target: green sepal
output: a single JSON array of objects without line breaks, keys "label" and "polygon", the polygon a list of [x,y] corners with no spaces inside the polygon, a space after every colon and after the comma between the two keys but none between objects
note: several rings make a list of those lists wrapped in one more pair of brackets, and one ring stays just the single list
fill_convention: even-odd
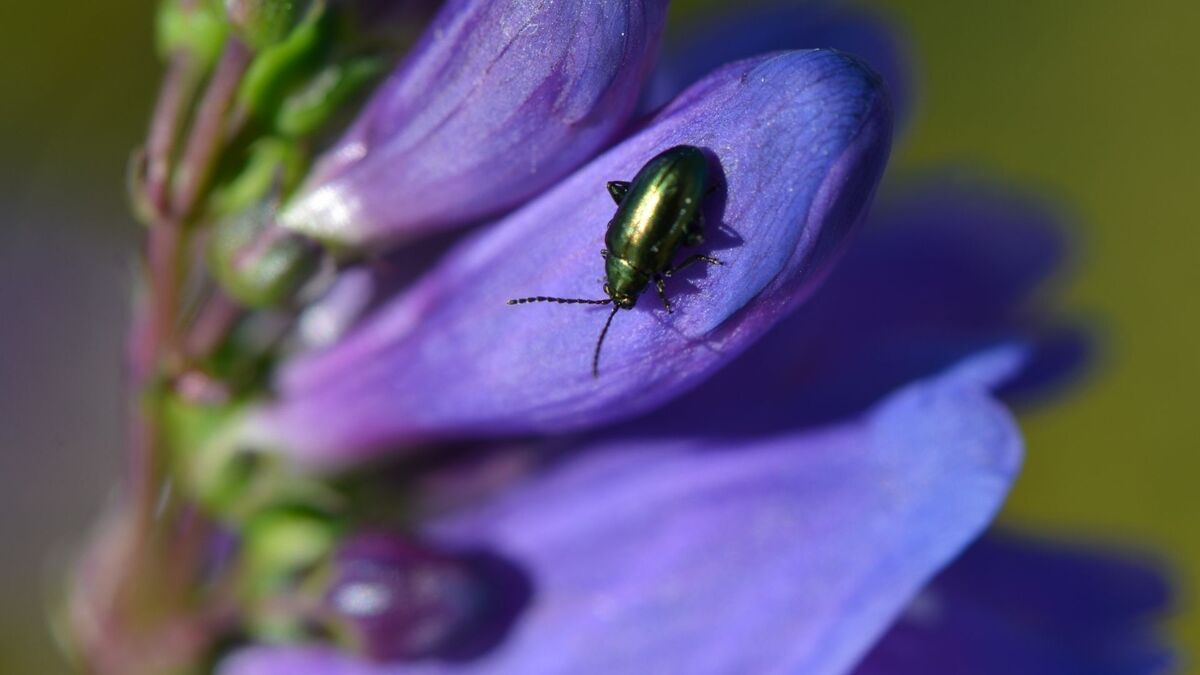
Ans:
[{"label": "green sepal", "polygon": [[385,64],[380,58],[362,57],[343,63],[331,64],[319,72],[301,87],[286,97],[276,113],[275,128],[282,135],[296,138],[306,136],[317,131],[329,121],[343,106],[383,73]]},{"label": "green sepal", "polygon": [[189,53],[205,71],[215,63],[224,45],[228,32],[228,26],[222,12],[209,2],[187,2],[183,0],[164,0],[160,3],[156,18],[156,46],[161,57],[165,59],[180,52]]},{"label": "green sepal", "polygon": [[165,435],[166,443],[171,450],[173,457],[179,458],[190,448],[206,446],[228,420],[238,412],[238,405],[231,403],[213,404],[192,402],[168,392],[161,395],[159,412]]},{"label": "green sepal", "polygon": [[336,26],[332,13],[326,10],[323,3],[314,3],[299,24],[281,41],[262,50],[252,62],[241,84],[238,95],[239,104],[257,118],[270,121],[290,89],[320,67],[323,58],[332,44]]},{"label": "green sepal", "polygon": [[306,169],[305,155],[292,143],[279,138],[267,137],[256,141],[248,148],[245,162],[236,176],[214,189],[209,197],[208,212],[217,219],[227,218],[268,200],[273,192],[281,196],[288,194],[302,177]]},{"label": "green sepal", "polygon": [[307,508],[285,505],[262,512],[251,519],[243,531],[244,551],[243,563],[244,587],[252,596],[264,596],[293,589],[330,556],[344,528],[338,518],[325,513]]},{"label": "green sepal", "polygon": [[242,531],[242,545],[238,576],[238,590],[247,630],[258,642],[295,641],[305,636],[324,590],[329,564],[345,528],[342,520],[329,514],[301,507],[282,506],[257,514]]},{"label": "green sepal", "polygon": [[160,408],[170,450],[172,474],[185,493],[211,516],[239,530],[258,514],[281,505],[300,506],[321,512],[340,512],[344,507],[344,499],[337,491],[319,478],[298,472],[284,458],[269,450],[246,445],[239,440],[246,402],[242,401],[214,405],[191,402],[167,393]]},{"label": "green sepal", "polygon": [[320,250],[318,245],[302,236],[283,229],[275,223],[272,208],[259,207],[240,212],[217,223],[211,237],[209,247],[209,265],[211,273],[226,292],[241,304],[252,307],[266,307],[280,305],[291,299],[301,286],[315,274],[320,262]]}]

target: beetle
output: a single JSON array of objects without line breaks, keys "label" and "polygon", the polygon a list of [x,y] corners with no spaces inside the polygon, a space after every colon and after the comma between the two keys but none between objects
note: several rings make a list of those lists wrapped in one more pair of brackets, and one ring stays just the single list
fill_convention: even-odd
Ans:
[{"label": "beetle", "polygon": [[510,305],[544,302],[567,304],[613,305],[597,340],[592,361],[592,377],[597,377],[601,347],[613,319],[619,309],[632,309],[649,282],[653,281],[668,314],[674,312],[665,290],[665,279],[697,262],[722,266],[721,260],[702,254],[693,254],[672,268],[671,263],[681,246],[695,247],[703,243],[704,220],[701,205],[703,198],[713,190],[708,185],[708,165],[706,157],[698,147],[679,145],[665,150],[648,161],[637,173],[632,181],[609,181],[606,188],[618,207],[607,226],[604,249],[600,252],[605,260],[606,282],[603,287],[606,299],[589,299],[537,296],[508,300]]}]

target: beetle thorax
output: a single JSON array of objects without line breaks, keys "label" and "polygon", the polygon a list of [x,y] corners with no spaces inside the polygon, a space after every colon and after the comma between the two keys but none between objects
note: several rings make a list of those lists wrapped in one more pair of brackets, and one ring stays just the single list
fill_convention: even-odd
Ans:
[{"label": "beetle thorax", "polygon": [[610,254],[607,259],[606,266],[606,274],[607,282],[604,287],[604,292],[617,305],[625,309],[633,307],[638,297],[649,281],[649,277],[644,273],[638,270],[623,259]]}]

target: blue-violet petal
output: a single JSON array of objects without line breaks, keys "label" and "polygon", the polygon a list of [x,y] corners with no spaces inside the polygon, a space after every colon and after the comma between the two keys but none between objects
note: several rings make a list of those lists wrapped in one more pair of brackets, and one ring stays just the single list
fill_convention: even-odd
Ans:
[{"label": "blue-violet petal", "polygon": [[325,240],[358,245],[406,238],[475,220],[520,203],[582,164],[627,124],[653,60],[665,19],[666,0],[498,0],[449,0],[401,67],[378,89],[348,133],[317,164],[311,177],[280,217],[286,226]]},{"label": "blue-violet petal", "polygon": [[[428,534],[451,544],[485,545],[526,570],[533,584],[531,603],[507,640],[481,660],[451,669],[438,666],[352,669],[346,673],[463,673],[569,675],[645,672],[707,674],[780,672],[831,675],[845,673],[864,654],[927,581],[987,526],[1006,494],[1020,462],[1021,440],[1013,420],[987,391],[1019,367],[1022,352],[1011,347],[983,353],[943,374],[900,390],[857,419],[833,427],[774,435],[731,444],[708,436],[629,441],[597,440],[567,456],[560,464],[476,508],[445,517],[428,528]],[[222,675],[267,675],[317,672],[285,651],[262,650],[232,658]]]},{"label": "blue-violet petal", "polygon": [[[786,52],[730,65],[685,92],[647,128],[594,161],[547,195],[465,242],[411,290],[378,311],[368,323],[327,350],[283,369],[278,401],[254,414],[247,429],[251,438],[311,464],[345,464],[412,442],[584,429],[648,410],[698,383],[742,351],[808,296],[823,278],[849,232],[862,220],[885,162],[890,140],[890,110],[876,77],[855,60],[833,51]],[[667,147],[683,143],[699,146],[715,156],[718,192],[708,198],[709,240],[700,250],[726,262],[720,267],[697,266],[667,282],[675,314],[664,312],[651,286],[634,310],[619,312],[607,337],[598,379],[591,376],[591,354],[608,308],[550,305],[507,306],[506,299],[523,296],[601,297],[603,229],[615,209],[604,182],[631,178],[645,161]]]},{"label": "blue-violet petal", "polygon": [[929,673],[971,673],[977,675],[1004,675],[1017,672],[1027,675],[1154,675],[1173,671],[1174,658],[1159,624],[1170,603],[1171,591],[1160,565],[1133,554],[1058,542],[1038,541],[1000,531],[983,537],[915,597],[914,601],[855,671],[853,675],[915,675]]}]

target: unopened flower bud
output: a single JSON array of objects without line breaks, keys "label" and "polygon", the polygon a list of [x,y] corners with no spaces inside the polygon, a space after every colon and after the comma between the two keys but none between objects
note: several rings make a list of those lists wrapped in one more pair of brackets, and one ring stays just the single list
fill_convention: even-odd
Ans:
[{"label": "unopened flower bud", "polygon": [[255,307],[276,305],[287,301],[315,273],[320,257],[320,249],[314,242],[276,226],[270,208],[262,207],[241,213],[219,223],[214,233],[210,248],[210,260],[213,273],[226,292],[243,304]]},{"label": "unopened flower bud", "polygon": [[245,531],[245,547],[246,579],[252,592],[257,595],[281,591],[296,583],[330,554],[335,544],[338,526],[334,520],[318,511],[291,507],[278,507],[253,517]]},{"label": "unopened flower bud", "polygon": [[160,5],[156,20],[156,40],[159,53],[165,58],[177,53],[188,53],[200,66],[209,66],[215,62],[224,44],[228,31],[227,25],[219,10],[207,2],[199,2],[192,0],[164,0]]},{"label": "unopened flower bud", "polygon": [[269,122],[287,95],[320,70],[327,57],[335,39],[335,19],[321,4],[310,7],[300,18],[298,22],[275,41],[261,47],[242,80],[238,94],[238,104],[258,119]]},{"label": "unopened flower bud", "polygon": [[255,48],[260,49],[276,43],[283,39],[292,29],[311,3],[305,0],[224,0],[225,8],[229,23],[242,39]]},{"label": "unopened flower bud", "polygon": [[333,632],[356,651],[372,659],[387,661],[432,656],[455,656],[460,650],[482,645],[502,634],[528,598],[528,584],[520,573],[490,557],[449,554],[401,537],[382,534],[360,534],[346,541],[337,551],[325,603]]}]

